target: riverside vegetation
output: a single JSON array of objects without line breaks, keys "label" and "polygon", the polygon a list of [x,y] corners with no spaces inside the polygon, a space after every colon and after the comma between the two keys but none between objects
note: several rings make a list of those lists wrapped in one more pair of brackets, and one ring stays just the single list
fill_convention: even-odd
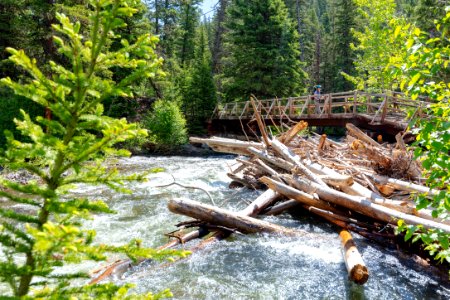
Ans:
[{"label": "riverside vegetation", "polygon": [[[131,96],[130,83],[140,78],[153,76],[159,70],[161,61],[153,51],[158,39],[147,34],[139,37],[132,44],[113,32],[127,25],[123,19],[136,13],[136,0],[91,0],[90,30],[85,38],[81,33],[81,22],[72,23],[67,16],[60,14],[56,16],[60,23],[52,27],[60,35],[53,37],[59,51],[69,62],[64,66],[50,60],[51,78],[45,76],[38,67],[35,60],[28,57],[22,50],[8,49],[11,54],[9,59],[29,73],[31,78],[24,83],[19,83],[7,78],[2,79],[2,83],[14,90],[17,94],[32,100],[43,107],[48,107],[52,113],[52,119],[38,117],[33,121],[29,114],[22,110],[22,119],[15,121],[18,129],[27,140],[19,141],[10,133],[6,132],[6,148],[1,152],[0,164],[12,171],[24,169],[33,175],[33,179],[23,183],[18,183],[1,176],[1,196],[12,202],[26,207],[27,213],[6,207],[1,208],[0,240],[3,254],[0,263],[0,279],[10,286],[11,296],[60,299],[84,298],[115,299],[131,298],[154,299],[170,295],[170,291],[164,291],[159,294],[135,295],[127,294],[129,286],[118,287],[113,284],[91,285],[70,284],[76,279],[88,277],[82,273],[61,273],[58,268],[68,263],[75,263],[85,260],[105,260],[108,253],[124,253],[132,259],[139,257],[163,259],[186,254],[182,251],[160,251],[143,247],[138,239],[123,246],[99,245],[94,243],[95,231],[82,228],[82,220],[91,217],[93,213],[113,213],[103,201],[64,197],[75,184],[103,184],[119,192],[128,192],[120,187],[122,182],[145,180],[145,174],[125,176],[104,164],[107,159],[129,155],[128,151],[114,148],[114,144],[145,135],[146,131],[122,119],[116,119],[103,115],[103,101],[112,96]],[[104,75],[109,69],[118,67],[128,70],[128,75],[116,82]],[[109,46],[118,39],[122,46],[114,50]]]}]

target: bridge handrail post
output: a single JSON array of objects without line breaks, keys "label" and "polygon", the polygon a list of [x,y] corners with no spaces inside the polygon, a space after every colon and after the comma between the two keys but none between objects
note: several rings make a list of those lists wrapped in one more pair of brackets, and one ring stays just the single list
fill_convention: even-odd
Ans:
[{"label": "bridge handrail post", "polygon": [[385,94],[384,99],[385,97],[384,101],[384,105],[382,109],[382,114],[380,122],[383,123],[387,114],[388,100],[389,100],[387,94]]},{"label": "bridge handrail post", "polygon": [[358,95],[358,91],[354,91],[353,100],[353,115],[355,116],[357,113],[357,105],[358,103],[357,101],[358,97],[357,99]]}]

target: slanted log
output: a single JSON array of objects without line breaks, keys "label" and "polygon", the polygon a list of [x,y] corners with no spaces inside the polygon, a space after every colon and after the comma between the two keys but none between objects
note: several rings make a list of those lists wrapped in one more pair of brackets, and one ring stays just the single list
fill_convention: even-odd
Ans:
[{"label": "slanted log", "polygon": [[262,194],[244,209],[239,212],[241,214],[248,216],[254,216],[258,214],[281,196],[280,194],[274,191],[269,189]]},{"label": "slanted log", "polygon": [[292,152],[289,148],[277,140],[276,141],[275,139],[271,141],[271,146],[285,159],[290,162],[311,180],[319,184],[326,186],[326,183],[315,174],[307,168],[306,167],[301,161],[300,157]]},{"label": "slanted log", "polygon": [[321,200],[314,196],[304,192],[296,189],[283,183],[276,181],[268,177],[263,177],[259,180],[269,187],[269,188],[287,197],[295,200],[305,205],[312,206],[327,210],[336,211],[330,204],[325,201]]},{"label": "slanted log", "polygon": [[314,182],[307,179],[303,179],[296,176],[291,176],[291,183],[296,187],[303,190],[307,190],[313,188],[320,198],[332,203],[351,209],[360,213],[391,224],[397,225],[398,220],[403,219],[407,224],[416,225],[422,225],[426,228],[431,229],[439,229],[447,233],[450,233],[450,226],[442,223],[408,214],[374,203],[368,199],[363,197],[353,196],[330,188],[326,186],[322,186]]},{"label": "slanted log", "polygon": [[307,128],[308,127],[308,123],[304,121],[301,121],[296,124],[296,125],[292,127],[285,133],[279,138],[280,142],[281,142],[286,145],[288,145],[291,140],[301,131]]},{"label": "slanted log", "polygon": [[347,270],[349,275],[349,279],[356,283],[361,285],[367,282],[369,275],[368,270],[356,246],[350,233],[346,230],[341,230],[340,234],[342,249],[345,262]]},{"label": "slanted log", "polygon": [[261,232],[276,233],[293,236],[304,234],[306,233],[303,231],[291,229],[278,225],[246,216],[245,215],[209,205],[186,199],[174,199],[169,201],[168,207],[171,212],[184,215],[210,223],[225,227],[231,229],[235,229],[243,233],[254,233]]},{"label": "slanted log", "polygon": [[349,134],[358,139],[374,147],[379,148],[382,146],[374,140],[358,128],[354,125],[350,123],[347,123],[346,126],[347,129]]}]

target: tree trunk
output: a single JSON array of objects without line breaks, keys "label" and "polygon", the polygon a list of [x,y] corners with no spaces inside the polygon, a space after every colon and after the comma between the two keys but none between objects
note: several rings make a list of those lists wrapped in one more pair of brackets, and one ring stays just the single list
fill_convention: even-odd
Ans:
[{"label": "tree trunk", "polygon": [[240,213],[233,212],[225,209],[220,208],[190,200],[183,200],[175,199],[169,201],[168,207],[171,212],[188,216],[213,224],[225,227],[232,230],[235,229],[243,233],[254,233],[261,232],[276,233],[293,236],[298,235],[305,234],[305,232],[288,228],[246,216]]},{"label": "tree trunk", "polygon": [[369,275],[368,270],[356,246],[350,233],[346,230],[341,230],[340,235],[342,247],[342,251],[349,276],[350,279],[356,283],[361,285],[367,282]]}]

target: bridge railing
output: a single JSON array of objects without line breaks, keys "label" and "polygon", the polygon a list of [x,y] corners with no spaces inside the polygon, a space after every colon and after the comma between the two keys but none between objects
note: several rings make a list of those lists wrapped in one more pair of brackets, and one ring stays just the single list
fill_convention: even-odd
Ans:
[{"label": "bridge railing", "polygon": [[[383,122],[389,119],[405,121],[408,116],[418,115],[424,118],[422,110],[428,103],[424,101],[408,99],[402,94],[392,92],[375,94],[359,91],[350,91],[347,92],[324,94],[320,96],[320,99],[313,95],[275,99],[269,99],[256,101],[256,108],[259,114],[264,118],[279,118],[283,119],[306,118],[340,118],[349,117],[357,115],[363,115],[367,117],[372,117],[372,122]],[[252,118],[255,113],[253,106],[250,101],[227,103],[217,107],[212,118],[223,119],[233,119]]]}]

